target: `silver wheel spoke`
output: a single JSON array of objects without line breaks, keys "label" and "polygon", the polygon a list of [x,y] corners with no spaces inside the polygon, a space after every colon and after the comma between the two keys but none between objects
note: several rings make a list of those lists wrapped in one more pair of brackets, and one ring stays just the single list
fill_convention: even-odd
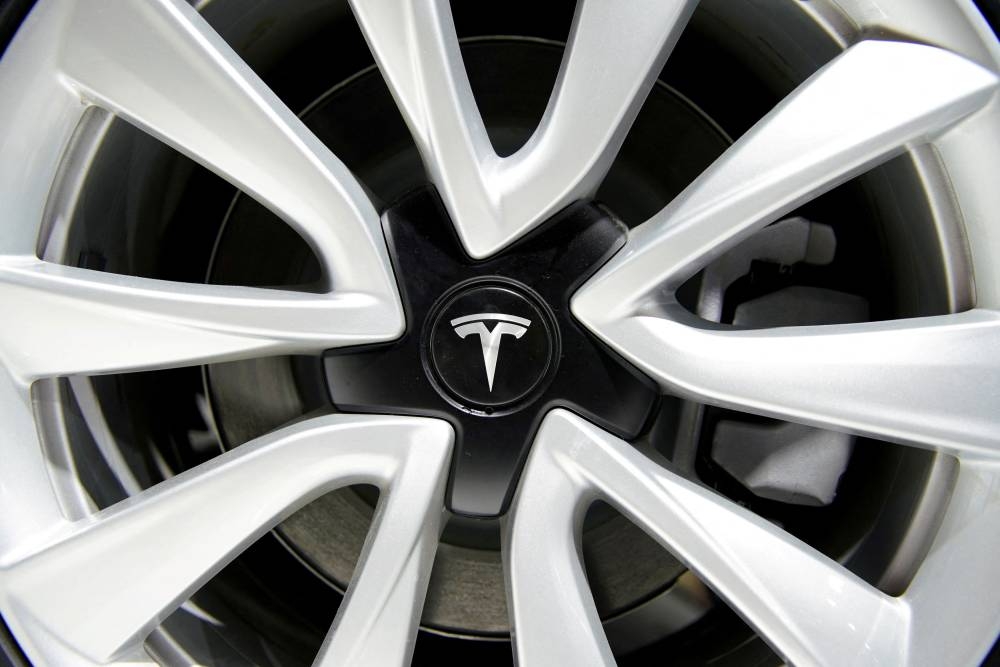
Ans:
[{"label": "silver wheel spoke", "polygon": [[626,4],[595,0],[580,0],[566,55],[549,104],[538,129],[525,146],[509,158],[499,158],[492,148],[475,103],[462,60],[448,1],[440,0],[416,3],[400,0],[352,0],[352,5],[380,67],[395,96],[432,177],[442,195],[465,247],[475,257],[485,257],[495,252],[574,199],[593,193],[606,173],[644,99],[696,4],[693,0],[635,0]]},{"label": "silver wheel spoke", "polygon": [[[613,665],[615,661],[583,567],[583,523],[594,500],[605,500],[684,564],[702,599],[708,586],[791,665],[979,664],[1000,629],[1000,605],[984,583],[1000,579],[1000,293],[996,274],[998,189],[988,185],[1000,136],[997,41],[969,0],[873,0],[732,8],[717,0],[700,13],[696,49],[720,48],[719,67],[738,57],[762,81],[808,71],[832,49],[845,49],[756,125],[666,208],[629,234],[628,243],[572,296],[571,311],[609,348],[683,402],[679,416],[663,411],[648,437],[673,439],[677,455],[668,466],[644,435],[635,446],[563,408],[531,415],[537,433],[503,524],[502,552],[516,665]],[[224,658],[205,630],[283,651],[284,638],[259,635],[259,624],[211,618],[218,573],[254,541],[323,494],[358,483],[379,488],[378,505],[343,603],[314,659],[316,667],[406,665],[411,660],[442,525],[455,434],[445,419],[315,413],[148,489],[116,468],[134,461],[100,442],[157,426],[129,423],[140,395],[115,408],[115,383],[90,381],[93,374],[152,370],[393,341],[406,325],[378,214],[357,180],[195,10],[204,0],[38,0],[0,60],[0,153],[0,305],[0,421],[6,441],[0,474],[0,612],[31,662],[56,665],[145,664]],[[579,0],[558,77],[538,127],[521,149],[504,158],[494,150],[471,89],[448,0],[348,0],[467,253],[480,260],[506,249],[572,202],[593,197],[699,0]],[[155,184],[155,170],[125,184],[104,184],[119,156],[119,118],[231,182],[289,224],[312,247],[323,268],[323,293],[163,281],[59,265],[79,244],[100,243],[104,229],[76,229],[105,204]],[[886,506],[877,517],[833,517],[864,535],[847,551],[830,548],[849,565],[878,550],[875,586],[769,521],[691,480],[703,403],[942,452],[932,457],[902,456]],[[937,317],[857,324],[747,329],[721,324],[725,291],[755,258],[786,265],[831,259],[835,243],[813,244],[810,230],[827,224],[800,219],[779,253],[750,252],[744,242],[770,224],[817,196],[901,154],[906,158],[865,180],[882,239],[906,249],[890,261],[934,255],[912,292],[968,311]],[[210,7],[213,23],[249,58],[305,60],[317,36],[340,33],[346,14],[267,0],[247,11]],[[671,600],[670,623],[652,618],[668,595],[645,596],[647,581],[623,588],[587,534],[595,587],[619,627],[608,630],[620,656],[695,622],[715,600]],[[497,628],[489,560],[452,558],[434,588],[434,614],[459,631]],[[518,354],[547,364],[530,394],[558,400],[565,387],[547,373],[575,360],[568,330],[539,304],[548,347],[521,342]],[[210,378],[234,407],[269,378],[302,394],[249,415],[266,420],[312,399],[284,365]],[[639,205],[673,183],[656,159],[653,131],[620,191]],[[672,94],[654,120],[707,137],[692,144],[691,159],[709,145],[711,119]],[[473,346],[451,361],[478,376],[499,407],[521,407],[497,393],[484,329],[485,379],[475,345],[441,327],[452,343]],[[734,321],[764,318],[764,309],[849,301],[831,292],[829,298],[767,294]],[[210,430],[239,428],[242,410],[209,411],[199,394],[196,406]],[[367,158],[387,179],[411,170],[410,156],[373,152]],[[626,433],[628,410],[605,414],[595,405],[580,412]],[[465,620],[466,594],[481,576],[490,599]],[[93,507],[104,485],[133,496],[100,512]],[[338,98],[365,104],[365,82],[349,76]],[[680,306],[676,291],[702,289],[697,315]],[[294,538],[303,547],[335,532],[318,524]],[[678,565],[670,558],[639,574],[651,584]],[[357,153],[383,122],[358,122]],[[427,299],[428,325],[457,321]],[[339,530],[356,516],[331,507],[322,512]],[[529,301],[558,299],[525,276]],[[344,564],[307,556],[338,581]],[[444,354],[414,333],[416,356]],[[326,118],[355,117],[354,106],[337,102]],[[361,389],[350,403],[380,403],[379,392]],[[508,338],[508,378],[517,376],[513,337]],[[419,364],[392,386],[424,380]],[[597,536],[628,550],[627,533]],[[862,321],[863,298],[856,313],[819,321]],[[451,283],[483,273],[463,264]],[[186,438],[199,449],[205,433],[196,427]],[[357,55],[335,43],[331,57]],[[907,220],[928,227],[908,235]],[[743,90],[724,75],[716,83]]]},{"label": "silver wheel spoke", "polygon": [[[449,462],[446,449],[443,457],[421,462],[401,471],[376,515],[371,533],[356,569],[369,575],[361,577],[348,591],[343,606],[351,612],[338,615],[315,662],[315,667],[409,665],[415,634],[420,620],[424,597],[444,518],[443,495]],[[420,504],[423,498],[432,498],[435,502]],[[424,458],[423,450],[412,456]],[[442,423],[440,431],[449,428]]]},{"label": "silver wheel spoke", "polygon": [[758,229],[814,196],[887,159],[915,143],[929,140],[983,105],[996,91],[995,75],[959,57],[935,48],[904,43],[862,42],[839,57],[804,84],[743,137],[668,207],[635,230],[624,249],[574,296],[573,311],[603,339],[671,390],[703,401],[807,423],[899,441],[969,451],[996,447],[997,420],[982,388],[996,386],[994,364],[982,351],[996,348],[996,315],[978,311],[946,318],[837,327],[726,332],[689,317],[670,293],[706,264]]},{"label": "silver wheel spoke", "polygon": [[623,321],[621,333],[636,342],[629,356],[646,367],[663,385],[698,400],[793,421],[971,456],[1000,456],[1000,418],[995,399],[1000,389],[1000,313],[977,309],[956,315],[860,324],[739,331],[700,328],[694,318],[680,313],[674,318],[636,317]]},{"label": "silver wheel spoke", "polygon": [[57,58],[61,77],[83,98],[122,116],[228,179],[295,227],[317,252],[331,280],[338,289],[371,291],[383,298],[394,294],[395,288],[375,210],[352,175],[294,115],[187,3],[180,0],[150,0],[135,2],[63,0],[57,7],[64,27]]},{"label": "silver wheel spoke", "polygon": [[997,89],[996,75],[954,54],[932,47],[902,43],[868,41],[853,47],[810,78],[735,144],[666,208],[633,231],[627,247],[585,285],[574,299],[574,312],[599,331],[611,320],[628,314],[651,302],[662,302],[661,289],[673,289],[749,234],[815,196],[902,152],[907,146],[930,139],[985,104]]},{"label": "silver wheel spoke", "polygon": [[176,366],[205,361],[218,361],[263,354],[316,351],[329,347],[392,339],[401,333],[402,318],[393,316],[396,307],[369,293],[312,294],[264,289],[177,283],[124,276],[62,266],[28,258],[0,258],[0,295],[9,315],[0,332],[0,357],[25,380],[46,376],[95,373]]},{"label": "silver wheel spoke", "polygon": [[[594,498],[603,497],[668,548],[736,609],[791,664],[891,664],[905,654],[908,624],[905,605],[868,585],[837,564],[761,518],[652,463],[627,444],[568,412],[552,411],[543,423],[526,467],[505,530],[505,561],[508,572],[516,650],[520,664],[614,664],[581,568],[578,546],[583,513]],[[539,552],[553,557],[537,558]]]},{"label": "silver wheel spoke", "polygon": [[[246,546],[298,508],[333,488],[360,483],[376,484],[383,491],[379,512],[348,597],[334,625],[350,633],[345,639],[358,654],[405,659],[411,647],[438,529],[452,436],[449,425],[435,420],[393,417],[335,416],[312,419],[249,443],[83,521],[68,525],[44,546],[28,546],[31,555],[8,554],[2,573],[7,604],[21,610],[20,618],[44,619],[44,626],[22,628],[22,637],[33,637],[38,654],[45,655],[59,647],[44,645],[50,632],[67,648],[88,659],[100,663],[133,652],[152,628]],[[396,624],[372,633],[375,622],[387,618]],[[408,596],[409,616],[402,614],[402,596]]]}]

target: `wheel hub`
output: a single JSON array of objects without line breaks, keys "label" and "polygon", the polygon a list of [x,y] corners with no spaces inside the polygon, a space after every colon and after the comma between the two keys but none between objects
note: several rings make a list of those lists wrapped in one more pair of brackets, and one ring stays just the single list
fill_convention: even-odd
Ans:
[{"label": "wheel hub", "polygon": [[626,439],[638,436],[658,399],[653,384],[585,332],[572,317],[568,303],[573,290],[625,244],[626,228],[606,211],[592,204],[575,204],[559,214],[538,233],[487,261],[473,261],[462,251],[446,211],[431,190],[422,190],[405,198],[382,217],[407,315],[408,329],[402,338],[390,345],[333,351],[326,358],[326,373],[333,403],[342,411],[427,416],[448,419],[456,429],[457,446],[448,493],[449,510],[470,517],[496,517],[503,513],[535,430],[544,414],[555,407],[567,407]]}]

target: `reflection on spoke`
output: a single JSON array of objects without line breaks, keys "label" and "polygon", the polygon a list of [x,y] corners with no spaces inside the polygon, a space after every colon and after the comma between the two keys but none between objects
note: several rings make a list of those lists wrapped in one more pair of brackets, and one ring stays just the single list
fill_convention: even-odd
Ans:
[{"label": "reflection on spoke", "polygon": [[582,568],[578,549],[583,513],[596,497],[605,499],[669,549],[732,606],[790,663],[825,665],[893,665],[905,652],[908,624],[907,605],[876,590],[833,561],[764,520],[705,489],[653,464],[627,444],[567,411],[555,410],[546,417],[525,469],[505,531],[504,555],[511,597],[511,615],[519,664],[614,664]]},{"label": "reflection on spoke", "polygon": [[[312,419],[250,442],[78,523],[68,524],[44,545],[24,548],[30,553],[8,554],[2,573],[8,606],[19,609],[18,619],[44,619],[44,626],[32,624],[13,628],[20,636],[33,639],[32,655],[48,656],[50,664],[76,664],[82,657],[100,663],[134,652],[153,627],[248,545],[292,512],[330,490],[353,484],[374,484],[381,489],[380,507],[361,562],[335,624],[334,655],[363,657],[363,664],[376,664],[378,658],[399,662],[409,656],[437,539],[453,433],[446,423],[430,419],[336,415]],[[53,643],[48,632],[61,639]]]},{"label": "reflection on spoke", "polygon": [[389,340],[400,334],[403,322],[395,304],[364,293],[335,292],[321,295],[267,289],[178,283],[118,275],[53,264],[33,259],[0,257],[0,295],[9,317],[0,331],[0,357],[25,380],[50,376],[100,373],[179,366],[206,361],[222,361],[258,355],[318,351],[331,347]]},{"label": "reflection on spoke", "polygon": [[701,268],[760,228],[811,198],[921,142],[930,141],[994,97],[998,77],[975,64],[938,48],[904,43],[871,41],[857,44],[810,78],[735,144],[666,208],[632,232],[627,247],[581,288],[572,301],[573,312],[603,340],[659,381],[663,388],[703,402],[825,427],[951,451],[996,454],[997,418],[988,398],[998,390],[998,360],[989,356],[997,342],[997,314],[979,310],[955,316],[879,324],[731,332],[694,319],[678,306],[672,292]]},{"label": "reflection on spoke", "polygon": [[366,292],[384,298],[394,295],[394,284],[376,211],[353,176],[184,0],[146,0],[139,2],[61,0],[52,10],[66,26],[57,56],[62,78],[86,100],[116,113],[226,178],[295,227],[316,251],[333,284],[339,289]]},{"label": "reflection on spoke", "polygon": [[[953,315],[855,324],[781,328],[743,331],[702,328],[699,321],[675,307],[673,317],[632,317],[622,322],[620,331],[636,343],[628,355],[672,391],[704,401],[779,418],[973,457],[1000,457],[1000,416],[995,397],[1000,394],[1000,313],[979,309]],[[646,364],[655,358],[657,366]]]}]

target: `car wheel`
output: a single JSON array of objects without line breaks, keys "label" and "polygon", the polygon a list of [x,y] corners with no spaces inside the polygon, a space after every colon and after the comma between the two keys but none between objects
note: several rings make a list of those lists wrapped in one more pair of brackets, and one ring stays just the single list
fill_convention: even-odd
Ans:
[{"label": "car wheel", "polygon": [[664,0],[467,3],[397,0],[13,0],[0,4],[0,433],[0,649],[12,664],[359,665],[470,663],[529,665],[978,665],[987,657],[1000,632],[1000,466],[1000,188],[998,4],[984,0]]}]

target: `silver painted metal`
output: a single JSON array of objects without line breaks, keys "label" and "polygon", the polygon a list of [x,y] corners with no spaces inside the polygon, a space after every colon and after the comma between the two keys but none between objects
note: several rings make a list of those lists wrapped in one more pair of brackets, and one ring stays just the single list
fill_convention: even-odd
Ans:
[{"label": "silver painted metal", "polygon": [[391,315],[395,288],[377,214],[360,186],[350,173],[185,1],[159,0],[125,3],[114,0],[52,3],[63,28],[55,57],[61,83],[87,102],[112,111],[225,177],[294,226],[315,249],[334,286],[339,290],[364,292],[383,299]]},{"label": "silver painted metal", "polygon": [[913,145],[930,140],[994,99],[998,79],[993,73],[947,51],[919,45],[868,41],[855,45],[807,81],[741,139],[666,208],[631,233],[627,246],[573,296],[573,312],[607,343],[659,381],[664,388],[703,401],[808,424],[957,452],[988,453],[995,449],[1000,433],[993,397],[1000,388],[1000,358],[986,351],[998,349],[1000,316],[991,309],[933,318],[824,327],[783,328],[747,331],[720,328],[696,318],[677,304],[671,292],[698,270],[750,234],[800,204]]},{"label": "silver painted metal", "polygon": [[[961,641],[937,628],[948,624],[948,614],[967,608],[981,586],[980,575],[1000,573],[993,550],[1000,539],[991,528],[1000,513],[1000,487],[995,481],[997,461],[971,463],[956,494],[957,501],[938,541],[910,589],[900,598],[888,596],[774,525],[708,490],[655,464],[629,445],[567,411],[555,410],[546,417],[530,455],[504,533],[505,560],[518,665],[615,665],[587,586],[579,552],[579,531],[586,508],[597,498],[605,499],[668,548],[743,616],[784,659],[795,665],[977,664],[995,635],[964,635]],[[946,570],[957,566],[956,557],[976,568],[976,576]],[[981,619],[976,618],[974,633],[982,633]],[[993,608],[988,620],[995,627],[997,615]]]},{"label": "silver painted metal", "polygon": [[[233,287],[181,285],[56,266],[37,259],[27,246],[0,249],[0,285],[10,310],[0,353],[7,365],[25,381],[55,374],[94,373],[189,364],[202,360],[313,350],[333,346],[393,339],[403,331],[403,317],[376,212],[355,179],[188,5],[176,0],[130,3],[107,0],[84,4],[54,0],[40,5],[26,31],[31,48],[11,55],[13,71],[19,63],[39,78],[34,87],[51,88],[48,107],[76,98],[77,112],[94,103],[137,125],[210,168],[262,202],[298,230],[315,249],[327,271],[333,290],[322,296]],[[38,212],[15,210],[4,227],[30,228],[38,223]],[[6,201],[22,200],[18,172],[0,186]],[[60,347],[53,338],[72,326],[78,345]],[[4,111],[12,122],[22,120],[16,108]],[[15,99],[17,80],[7,82],[12,89],[5,99]],[[12,147],[29,155],[30,145]]]},{"label": "silver painted metal", "polygon": [[[994,223],[1000,188],[982,188],[983,173],[998,173],[997,47],[969,3],[934,0],[816,0],[816,16],[845,18],[829,29],[890,30],[955,51],[901,43],[863,42],[850,48],[775,110],[663,212],[634,232],[628,246],[573,301],[574,312],[603,339],[675,392],[752,412],[944,450],[960,457],[958,479],[938,538],[904,597],[890,598],[778,528],[646,459],[631,447],[564,410],[551,413],[541,429],[505,527],[504,546],[517,658],[521,665],[614,664],[580,566],[579,529],[587,502],[604,497],[676,554],[794,664],[976,664],[1000,629],[1000,602],[983,593],[982,582],[1000,579],[1000,427],[994,415],[1000,375],[1000,233]],[[52,466],[35,430],[31,382],[48,377],[164,367],[391,339],[403,330],[402,314],[375,211],[354,179],[192,9],[179,0],[41,0],[0,64],[0,126],[24,130],[0,134],[0,299],[6,316],[0,331],[0,420],[4,435],[0,492],[0,609],[31,657],[42,665],[149,661],[140,644],[161,618],[257,536],[296,508],[335,486],[366,482],[383,489],[378,516],[347,599],[316,664],[403,664],[408,660],[441,520],[441,499],[452,435],[447,424],[427,419],[340,416],[313,419],[254,441],[91,517],[70,521],[51,485]],[[695,3],[687,0],[581,1],[555,91],[538,131],[518,153],[502,159],[492,151],[467,82],[447,1],[353,0],[352,5],[469,252],[482,258],[508,245],[562,205],[595,190]],[[965,217],[980,309],[950,316],[874,324],[753,331],[721,330],[680,311],[670,291],[748,234],[853,175],[925,142],[932,142]],[[93,104],[126,119],[229,179],[295,227],[318,252],[331,284],[326,295],[170,283],[98,273],[40,261],[35,255],[53,181],[75,131]]]},{"label": "silver painted metal", "polygon": [[[770,523],[706,489],[655,465],[631,446],[569,412],[557,409],[548,415],[539,432],[523,476],[505,534],[512,617],[519,664],[613,665],[614,661],[586,585],[578,551],[578,534],[586,508],[600,496],[650,533],[743,615],[787,660],[796,665],[896,664],[905,651],[905,607]],[[553,641],[557,628],[574,637],[573,641]],[[564,527],[553,531],[553,518]]]},{"label": "silver painted metal", "polygon": [[[994,639],[999,621],[995,599],[976,606],[975,630],[956,643],[935,627],[977,594],[973,576],[949,582],[944,570],[962,560],[982,578],[998,570],[987,555],[991,518],[1000,508],[995,460],[1000,428],[993,417],[999,367],[990,352],[998,346],[995,312],[980,310],[939,318],[848,326],[739,331],[709,325],[679,308],[671,290],[749,234],[808,199],[921,141],[948,140],[945,131],[965,116],[995,102],[996,76],[946,52],[916,45],[860,43],[815,76],[743,138],[670,206],[634,232],[627,247],[574,296],[573,311],[596,333],[674,392],[746,410],[960,453],[963,472],[941,535],[904,598],[890,598],[768,523],[642,458],[633,448],[568,413],[549,414],[526,468],[504,536],[518,664],[614,664],[590,598],[577,589],[585,584],[577,551],[579,525],[588,502],[601,496],[644,527],[736,608],[784,658],[795,664],[977,664]],[[554,643],[550,637],[567,629],[581,641]],[[525,507],[547,507],[544,521]],[[533,551],[551,555],[545,560],[530,557]]]},{"label": "silver painted metal", "polygon": [[855,439],[848,434],[805,426],[789,422],[760,424],[728,419],[718,421],[713,434],[711,449],[712,460],[757,496],[790,504],[822,506],[831,504],[835,498],[839,482],[849,463]]},{"label": "silver painted metal", "polygon": [[[177,0],[124,3],[107,0],[83,4],[67,0],[39,1],[0,64],[0,124],[23,129],[0,137],[0,202],[0,297],[6,309],[0,348],[0,420],[13,446],[5,452],[0,501],[6,508],[23,504],[19,499],[33,498],[20,512],[3,512],[0,553],[61,520],[64,514],[50,488],[48,467],[33,424],[30,381],[44,376],[183,365],[201,360],[246,357],[268,352],[321,350],[324,346],[391,339],[403,331],[403,316],[376,213],[351,175],[188,5]],[[325,296],[244,288],[184,285],[105,274],[49,264],[36,259],[39,235],[62,158],[94,104],[103,104],[230,179],[294,225],[308,238],[328,267],[333,290]],[[47,339],[47,351],[37,344]]]},{"label": "silver painted metal", "polygon": [[386,665],[407,663],[412,649],[424,593],[441,525],[444,487],[451,453],[452,429],[443,421],[413,418],[336,415],[308,420],[257,439],[81,521],[64,523],[4,554],[0,574],[4,610],[14,611],[7,617],[28,653],[43,664],[102,664],[141,653],[141,641],[164,617],[248,545],[294,511],[327,491],[353,484],[374,484],[382,490],[379,507],[353,583],[316,664]]},{"label": "silver painted metal", "polygon": [[[53,264],[28,257],[0,258],[0,286],[9,319],[0,333],[0,359],[24,381],[53,376],[162,368],[269,354],[286,354],[391,339],[399,335],[395,325],[402,323],[382,299],[369,293],[336,290],[326,295],[255,288],[189,284],[125,276]],[[67,331],[73,331],[74,345],[62,345]]]},{"label": "silver painted metal", "polygon": [[[3,137],[0,189],[6,208],[0,252],[0,297],[7,313],[0,348],[0,418],[11,447],[5,451],[0,500],[9,509],[31,499],[19,512],[4,512],[0,541],[0,607],[30,657],[40,665],[149,661],[140,644],[160,620],[245,546],[299,506],[331,488],[362,482],[379,485],[384,495],[355,583],[317,662],[384,665],[408,663],[439,529],[451,434],[448,425],[430,420],[371,417],[316,419],[260,439],[87,519],[70,523],[53,492],[32,417],[31,381],[44,377],[160,367],[391,339],[403,330],[402,312],[375,210],[353,177],[187,4],[170,0],[136,3],[45,0],[38,5],[0,65],[0,90],[7,103],[0,112],[4,122],[38,130]],[[332,291],[318,295],[245,288],[178,284],[74,269],[39,260],[34,253],[50,184],[78,123],[94,103],[130,121],[230,180],[293,225],[315,249],[327,272]]]},{"label": "silver painted metal", "polygon": [[474,100],[462,59],[448,0],[350,0],[370,46],[408,124],[431,177],[441,195],[467,251],[475,258],[487,257],[505,247],[571,201],[592,194],[602,180],[648,92],[695,7],[697,0],[632,0],[624,4],[605,0],[581,0],[578,4],[566,54],[547,108],[535,133],[517,153],[503,159],[494,152]]}]

